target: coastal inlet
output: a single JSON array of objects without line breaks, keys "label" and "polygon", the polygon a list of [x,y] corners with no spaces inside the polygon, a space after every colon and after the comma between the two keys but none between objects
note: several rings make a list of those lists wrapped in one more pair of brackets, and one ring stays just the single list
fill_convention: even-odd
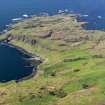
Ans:
[{"label": "coastal inlet", "polygon": [[36,58],[31,56],[33,55],[28,53],[27,52],[20,48],[12,45],[10,45],[7,43],[1,42],[0,45],[0,82],[7,82],[13,80],[17,81],[17,82],[22,80],[31,78],[32,77],[36,74],[37,70],[37,66],[42,62],[40,60],[37,56]]}]

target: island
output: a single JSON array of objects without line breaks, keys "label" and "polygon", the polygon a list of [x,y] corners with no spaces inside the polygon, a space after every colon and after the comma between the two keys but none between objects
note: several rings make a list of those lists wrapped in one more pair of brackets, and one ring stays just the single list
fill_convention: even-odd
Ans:
[{"label": "island", "polygon": [[7,32],[0,36],[0,40],[12,45],[23,49],[29,53],[38,57],[43,61],[38,65],[36,73],[31,78],[18,82],[12,81],[5,83],[0,83],[0,105],[105,105],[105,32],[97,30],[85,30],[82,26],[86,22],[78,22],[77,15],[71,14],[57,14],[59,15],[47,16],[33,16],[32,18],[21,20],[15,24],[12,25]]}]

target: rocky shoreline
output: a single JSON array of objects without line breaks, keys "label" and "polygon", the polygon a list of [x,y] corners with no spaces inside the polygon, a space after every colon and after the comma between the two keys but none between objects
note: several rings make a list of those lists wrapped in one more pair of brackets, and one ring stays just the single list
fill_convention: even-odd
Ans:
[{"label": "rocky shoreline", "polygon": [[26,80],[27,80],[35,76],[38,70],[38,67],[43,61],[40,57],[31,53],[30,53],[24,49],[20,47],[4,41],[1,41],[0,44],[3,45],[15,48],[16,49],[22,53],[30,57],[27,59],[29,63],[30,61],[30,65],[32,65],[33,69],[32,68],[32,73],[31,74],[20,79],[16,80],[16,82],[20,82]]}]

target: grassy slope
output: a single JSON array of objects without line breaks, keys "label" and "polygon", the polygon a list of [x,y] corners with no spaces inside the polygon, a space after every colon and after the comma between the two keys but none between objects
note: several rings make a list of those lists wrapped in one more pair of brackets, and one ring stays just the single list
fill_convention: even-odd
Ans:
[{"label": "grassy slope", "polygon": [[[34,54],[38,55],[44,59],[44,62],[39,66],[37,75],[33,78],[19,83],[15,83],[14,81],[4,84],[0,84],[0,105],[104,105],[105,103],[105,48],[105,44],[104,39],[105,33],[100,31],[87,31],[82,29],[81,27],[81,23],[76,22],[75,17],[68,15],[56,15],[58,16],[46,17],[34,17],[31,19],[26,20],[18,23],[12,26],[12,30],[11,30],[5,34],[7,35],[9,34],[17,36],[24,35],[32,39],[34,39],[38,42],[34,45],[32,45],[24,41],[18,40],[12,40],[11,43],[15,45],[19,46]],[[44,38],[42,37],[49,33],[50,31],[54,31],[50,37]]]}]

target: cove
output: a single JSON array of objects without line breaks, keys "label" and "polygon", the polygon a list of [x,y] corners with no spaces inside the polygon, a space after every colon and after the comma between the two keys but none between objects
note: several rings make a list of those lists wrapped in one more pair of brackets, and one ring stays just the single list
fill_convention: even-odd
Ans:
[{"label": "cove", "polygon": [[30,56],[26,54],[25,54],[17,49],[4,44],[0,44],[0,82],[5,82],[13,80],[16,80],[17,81],[25,77],[27,77],[32,74],[33,70],[33,66],[31,66],[29,61],[26,60],[30,58]]}]

